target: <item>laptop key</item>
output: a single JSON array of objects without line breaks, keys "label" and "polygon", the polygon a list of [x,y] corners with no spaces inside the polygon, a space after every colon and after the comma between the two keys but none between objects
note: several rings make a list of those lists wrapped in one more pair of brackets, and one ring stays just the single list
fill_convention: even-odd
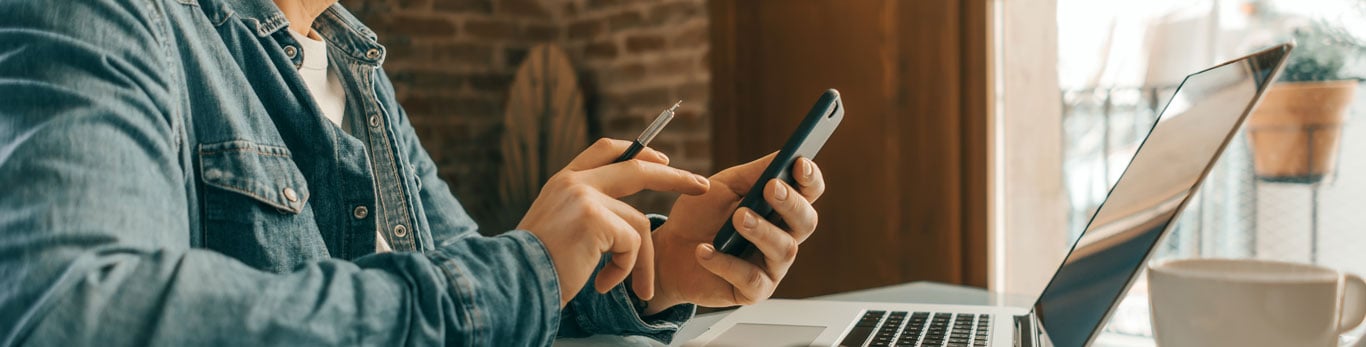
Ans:
[{"label": "laptop key", "polygon": [[866,315],[856,323],[856,326],[863,327],[873,327],[877,325],[881,320],[881,316],[872,316]]},{"label": "laptop key", "polygon": [[886,312],[884,311],[867,311],[859,320],[851,330],[839,344],[841,346],[862,346],[877,329],[879,323]]},{"label": "laptop key", "polygon": [[855,326],[839,345],[840,346],[855,347],[863,345],[873,331],[873,327],[865,327]]}]

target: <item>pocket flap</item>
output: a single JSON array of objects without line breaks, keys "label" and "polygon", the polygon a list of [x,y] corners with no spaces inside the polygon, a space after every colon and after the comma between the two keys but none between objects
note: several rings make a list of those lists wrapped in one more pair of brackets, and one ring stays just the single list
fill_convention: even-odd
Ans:
[{"label": "pocket flap", "polygon": [[293,162],[289,150],[283,147],[259,144],[239,140],[200,145],[198,152],[201,168],[200,175],[205,184],[222,189],[239,193],[281,210],[297,214],[301,212],[309,196],[307,182]]}]

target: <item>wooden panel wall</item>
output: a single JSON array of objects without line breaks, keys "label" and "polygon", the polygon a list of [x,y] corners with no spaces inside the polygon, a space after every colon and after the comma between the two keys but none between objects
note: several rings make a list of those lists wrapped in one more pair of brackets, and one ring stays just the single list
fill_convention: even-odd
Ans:
[{"label": "wooden panel wall", "polygon": [[798,262],[778,291],[778,297],[802,297],[919,280],[929,280],[982,286],[986,285],[987,123],[986,2],[962,0],[936,1],[857,0],[713,1],[708,5],[712,20],[712,52],[715,168],[724,168],[777,150],[823,89],[839,88],[847,109],[844,122],[816,160],[825,172],[829,189],[817,206],[822,218],[817,233],[804,245]]}]

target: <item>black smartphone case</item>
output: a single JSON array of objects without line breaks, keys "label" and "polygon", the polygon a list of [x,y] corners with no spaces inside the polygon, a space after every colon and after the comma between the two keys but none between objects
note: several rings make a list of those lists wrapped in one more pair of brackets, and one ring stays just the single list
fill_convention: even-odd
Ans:
[{"label": "black smartphone case", "polygon": [[[842,120],[845,112],[837,90],[830,89],[824,92],[758,180],[741,200],[738,207],[747,207],[776,225],[782,225],[780,216],[768,205],[763,196],[764,187],[769,180],[777,178],[796,188],[795,180],[790,173],[796,158],[803,157],[814,160],[816,155]],[[753,245],[737,232],[729,217],[712,241],[716,249],[727,254],[744,257]]]}]

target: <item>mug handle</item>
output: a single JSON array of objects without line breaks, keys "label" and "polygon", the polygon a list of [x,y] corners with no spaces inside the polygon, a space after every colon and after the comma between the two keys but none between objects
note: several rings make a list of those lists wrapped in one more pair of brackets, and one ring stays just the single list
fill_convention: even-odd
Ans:
[{"label": "mug handle", "polygon": [[1338,327],[1338,332],[1343,333],[1355,328],[1363,322],[1363,318],[1366,318],[1366,282],[1360,277],[1356,275],[1348,273],[1343,273],[1343,287],[1344,292],[1341,298],[1341,308]]}]

